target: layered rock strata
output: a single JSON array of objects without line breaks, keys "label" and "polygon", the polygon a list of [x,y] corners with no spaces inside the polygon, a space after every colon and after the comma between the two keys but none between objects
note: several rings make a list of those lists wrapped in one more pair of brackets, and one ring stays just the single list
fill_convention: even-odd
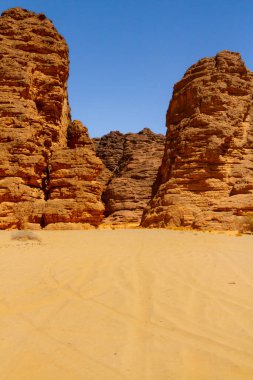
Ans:
[{"label": "layered rock strata", "polygon": [[100,200],[101,188],[96,179],[102,167],[101,161],[96,157],[93,146],[85,128],[78,122],[71,122],[67,91],[67,83],[69,67],[68,48],[65,41],[52,24],[43,14],[36,14],[20,8],[14,8],[3,13],[0,19],[0,149],[1,160],[0,167],[0,229],[13,228],[72,227],[76,224],[81,228],[87,223],[98,225],[102,217],[103,206]]},{"label": "layered rock strata", "polygon": [[253,81],[252,74],[246,67],[239,54],[227,51],[223,51],[212,58],[204,58],[191,67],[185,74],[182,80],[174,86],[173,96],[167,114],[167,130],[165,152],[156,185],[157,191],[145,212],[141,224],[146,227],[183,226],[204,229],[236,229],[243,215],[253,211],[253,104],[252,100],[253,88]]},{"label": "layered rock strata", "polygon": [[97,155],[101,158],[104,164],[104,168],[100,176],[100,181],[104,188],[104,190],[102,198],[105,204],[105,218],[104,223],[110,225],[122,225],[134,223],[139,224],[144,209],[151,198],[152,190],[152,186],[156,178],[158,169],[160,165],[164,149],[165,136],[154,133],[150,130],[146,128],[138,133],[133,133],[123,134],[119,132],[111,132],[100,139],[95,139]]}]

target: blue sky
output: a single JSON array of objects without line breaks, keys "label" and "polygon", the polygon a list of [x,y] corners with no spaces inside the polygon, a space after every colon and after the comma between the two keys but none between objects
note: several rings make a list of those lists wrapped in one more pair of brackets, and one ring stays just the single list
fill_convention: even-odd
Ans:
[{"label": "blue sky", "polygon": [[72,118],[81,120],[88,128],[91,136],[100,136],[112,130],[119,130],[123,132],[137,132],[145,127],[150,127],[153,131],[165,133],[165,116],[171,96],[174,83],[180,80],[187,68],[198,60],[206,56],[212,56],[224,49],[240,52],[248,67],[253,70],[253,0],[248,0],[44,0],[1,0],[0,11],[17,6],[38,12],[42,12],[53,21],[59,32],[65,37],[70,49],[70,60],[69,95]]}]

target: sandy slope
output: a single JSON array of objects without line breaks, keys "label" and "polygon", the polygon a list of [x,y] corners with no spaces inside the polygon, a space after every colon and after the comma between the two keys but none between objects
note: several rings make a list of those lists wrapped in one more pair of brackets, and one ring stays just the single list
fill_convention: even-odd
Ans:
[{"label": "sandy slope", "polygon": [[253,380],[253,236],[240,237],[215,234],[159,230],[95,230],[91,231],[48,231],[36,232],[42,243],[13,241],[10,232],[0,232],[0,380],[114,380],[118,379],[141,380]]}]

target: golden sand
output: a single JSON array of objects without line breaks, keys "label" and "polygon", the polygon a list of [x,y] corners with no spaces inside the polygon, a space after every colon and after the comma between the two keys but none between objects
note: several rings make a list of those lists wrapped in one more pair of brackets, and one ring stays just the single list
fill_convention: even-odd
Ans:
[{"label": "golden sand", "polygon": [[212,380],[253,380],[253,236],[232,236],[184,231],[138,230],[47,231],[35,232],[42,241],[24,240],[13,240],[11,232],[1,231],[0,239],[0,380]]}]

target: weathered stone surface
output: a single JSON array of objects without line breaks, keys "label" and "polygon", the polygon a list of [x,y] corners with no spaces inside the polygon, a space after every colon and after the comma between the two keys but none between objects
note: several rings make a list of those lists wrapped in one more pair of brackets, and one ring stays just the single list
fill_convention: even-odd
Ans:
[{"label": "weathered stone surface", "polygon": [[0,154],[0,229],[13,228],[40,228],[53,223],[63,223],[98,224],[102,216],[103,207],[100,201],[100,187],[95,181],[101,167],[101,161],[96,158],[93,146],[84,127],[78,122],[71,123],[67,92],[68,66],[68,48],[65,41],[52,24],[44,15],[31,12],[15,7],[3,13],[0,19]]},{"label": "weathered stone surface", "polygon": [[174,93],[167,114],[167,131],[165,151],[162,164],[156,184],[157,191],[145,212],[142,221],[142,226],[184,226],[203,229],[235,229],[240,221],[240,216],[253,210],[253,105],[252,101],[253,87],[252,73],[247,69],[239,54],[227,51],[223,51],[212,58],[204,58],[188,70],[181,81],[174,86]]},{"label": "weathered stone surface", "polygon": [[106,210],[104,223],[115,225],[119,225],[140,222],[143,211],[151,197],[152,189],[163,154],[165,138],[162,134],[155,134],[147,128],[136,134],[131,132],[125,135],[119,132],[112,132],[95,141],[96,145],[97,154],[102,160],[105,166],[100,177],[101,184],[104,186],[103,199]]},{"label": "weathered stone surface", "polygon": [[118,131],[111,131],[110,133],[105,135],[100,138],[94,138],[93,141],[94,142],[97,156],[102,160],[103,164],[103,169],[99,175],[98,179],[104,190],[107,186],[108,183],[116,171],[121,160],[123,156],[125,137],[125,135]]}]

